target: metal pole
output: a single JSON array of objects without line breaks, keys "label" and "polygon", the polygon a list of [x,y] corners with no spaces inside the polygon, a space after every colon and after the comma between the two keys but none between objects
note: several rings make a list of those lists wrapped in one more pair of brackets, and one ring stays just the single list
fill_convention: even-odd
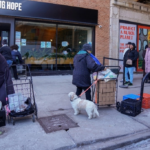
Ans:
[{"label": "metal pole", "polygon": [[105,67],[105,57],[103,57],[103,64]]},{"label": "metal pole", "polygon": [[125,83],[125,69],[124,60],[123,63],[123,86]]},{"label": "metal pole", "polygon": [[150,72],[148,73],[147,73],[144,77],[141,82],[141,88],[140,95],[141,107],[142,109],[142,105],[143,95],[145,80],[150,76]]}]

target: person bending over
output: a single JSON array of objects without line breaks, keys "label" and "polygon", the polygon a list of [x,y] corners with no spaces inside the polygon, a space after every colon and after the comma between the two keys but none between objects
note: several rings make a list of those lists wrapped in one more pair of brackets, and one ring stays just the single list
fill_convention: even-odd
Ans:
[{"label": "person bending over", "polygon": [[[73,63],[74,65],[73,75],[73,79],[72,83],[77,87],[76,94],[78,97],[82,92],[82,90],[86,90],[91,84],[91,78],[90,76],[91,72],[96,72],[104,70],[106,68],[102,65],[98,65],[89,54],[92,50],[92,46],[89,44],[84,44],[82,50],[81,50],[75,55]],[[89,89],[86,93],[86,99],[91,101],[91,89]]]}]

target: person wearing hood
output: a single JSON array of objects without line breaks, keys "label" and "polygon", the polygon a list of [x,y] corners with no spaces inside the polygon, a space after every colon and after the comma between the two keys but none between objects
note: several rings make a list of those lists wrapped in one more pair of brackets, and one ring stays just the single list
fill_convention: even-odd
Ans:
[{"label": "person wearing hood", "polygon": [[[17,81],[18,78],[17,69],[15,65],[18,64],[17,60],[18,58],[20,64],[22,64],[23,63],[21,55],[19,51],[18,50],[19,46],[18,48],[18,45],[15,45],[11,46],[12,51],[11,52],[11,53],[13,60],[13,65],[15,66],[12,66],[13,71],[14,75],[14,77]],[[16,59],[16,58],[17,58],[17,59]]]},{"label": "person wearing hood", "polygon": [[[139,56],[139,55],[136,49],[135,50],[135,45],[133,42],[131,45],[130,43],[130,47],[129,50],[125,53],[124,58],[125,72],[125,80],[126,80],[125,84],[129,84],[127,85],[131,86],[133,85],[133,73],[136,66],[137,60]],[[130,81],[128,77],[128,72],[129,72],[130,77]]]},{"label": "person wearing hood", "polygon": [[[78,97],[82,92],[82,90],[86,90],[91,84],[91,79],[90,75],[92,72],[96,72],[104,70],[106,68],[102,65],[98,65],[94,60],[89,54],[92,50],[92,46],[89,44],[84,44],[82,50],[81,50],[75,55],[73,63],[74,65],[73,75],[73,79],[72,83],[77,87],[76,94]],[[91,89],[89,89],[86,93],[86,99],[91,101]]]},{"label": "person wearing hood", "polygon": [[[150,73],[150,44],[149,42],[147,49],[146,48],[145,61],[145,73]],[[149,75],[147,80],[146,78],[146,82],[149,83],[150,83],[150,77]]]},{"label": "person wearing hood", "polygon": [[11,49],[8,45],[8,43],[7,39],[4,39],[2,42],[2,47],[0,48],[0,52],[4,57],[9,67],[11,67],[11,66],[13,62],[12,60]]},{"label": "person wearing hood", "polygon": [[[14,89],[11,76],[9,69],[9,67],[7,63],[5,58],[0,54],[0,101],[1,101],[3,106],[7,105],[6,104],[6,99],[8,93],[8,95],[10,94],[14,94]],[[7,94],[6,92],[7,89]],[[7,84],[7,88],[6,86]]]}]

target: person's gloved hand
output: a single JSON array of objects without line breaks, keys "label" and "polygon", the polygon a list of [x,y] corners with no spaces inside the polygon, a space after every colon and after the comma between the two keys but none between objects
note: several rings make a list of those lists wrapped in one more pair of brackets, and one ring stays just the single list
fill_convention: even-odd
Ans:
[{"label": "person's gloved hand", "polygon": [[105,67],[104,70],[105,72],[107,69],[107,67]]}]

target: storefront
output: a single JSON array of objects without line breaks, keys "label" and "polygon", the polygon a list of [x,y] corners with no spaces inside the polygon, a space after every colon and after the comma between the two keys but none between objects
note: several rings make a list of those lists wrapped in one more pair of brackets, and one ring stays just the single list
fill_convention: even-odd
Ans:
[{"label": "storefront", "polygon": [[[95,38],[99,38],[95,33],[98,27],[98,9],[89,9],[90,5],[83,8],[81,7],[75,7],[71,6],[67,6],[66,0],[64,1],[66,5],[55,4],[49,3],[32,1],[24,0],[14,0],[14,2],[6,1],[0,1],[0,42],[4,39],[8,40],[10,46],[16,43],[19,47],[19,50],[25,62],[25,64],[29,64],[30,68],[33,73],[40,73],[64,71],[66,72],[73,69],[73,58],[78,51],[81,50],[84,43],[88,43],[92,44],[93,52],[99,54],[95,50],[96,44]],[[109,37],[107,33],[108,39]]]},{"label": "storefront", "polygon": [[[112,14],[111,21],[112,29],[114,26],[118,27],[119,30],[115,30],[111,29],[112,31],[112,35],[114,35],[114,37],[115,41],[112,45],[111,43],[111,47],[118,49],[120,49],[115,51],[114,56],[114,57],[118,57],[119,59],[123,59],[123,54],[125,47],[126,49],[125,45],[126,43],[131,42],[136,44],[136,48],[139,53],[139,58],[137,64],[136,71],[139,72],[143,71],[142,69],[143,57],[142,55],[146,45],[150,42],[150,21],[149,16],[150,6],[136,2],[134,2],[126,0],[124,2],[119,0],[117,2],[113,3],[113,8],[111,12]],[[122,68],[122,62],[119,62],[119,64]],[[116,21],[115,23],[113,22]]]}]

